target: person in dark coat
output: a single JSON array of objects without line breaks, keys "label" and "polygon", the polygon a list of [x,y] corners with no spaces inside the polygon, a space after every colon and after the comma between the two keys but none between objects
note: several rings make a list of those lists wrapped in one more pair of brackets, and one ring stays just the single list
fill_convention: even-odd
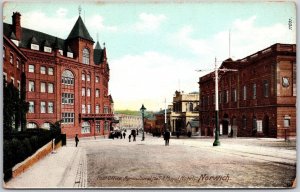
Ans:
[{"label": "person in dark coat", "polygon": [[168,129],[164,132],[164,134],[165,146],[168,146],[169,145],[170,133]]},{"label": "person in dark coat", "polygon": [[127,133],[123,132],[123,138],[126,139],[126,134]]},{"label": "person in dark coat", "polygon": [[136,133],[134,133],[133,136],[133,141],[136,141]]},{"label": "person in dark coat", "polygon": [[129,142],[131,142],[131,135],[129,135],[128,138],[129,138]]},{"label": "person in dark coat", "polygon": [[75,138],[76,148],[77,146],[79,141],[78,136],[78,134],[76,134]]}]

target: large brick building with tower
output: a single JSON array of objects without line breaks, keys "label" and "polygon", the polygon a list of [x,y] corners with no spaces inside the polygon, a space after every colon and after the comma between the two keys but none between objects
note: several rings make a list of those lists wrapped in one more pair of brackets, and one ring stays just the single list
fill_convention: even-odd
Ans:
[{"label": "large brick building with tower", "polygon": [[[229,134],[235,134],[242,137],[270,137],[279,138],[287,136],[296,136],[296,44],[278,44],[278,43],[244,58],[235,61],[228,59],[221,64],[220,68],[237,69],[237,72],[219,72],[219,104],[220,134],[226,135]],[[215,85],[214,72],[199,78],[200,94],[200,109],[199,116],[202,134],[213,135],[214,131],[215,113]]]},{"label": "large brick building with tower", "polygon": [[[29,110],[26,117],[27,123],[27,128],[42,128],[49,129],[50,124],[61,120],[62,132],[67,134],[67,137],[73,137],[76,133],[80,136],[90,136],[103,135],[110,131],[110,126],[113,116],[112,97],[108,94],[109,90],[109,66],[107,61],[106,48],[102,48],[97,40],[95,47],[94,46],[95,42],[89,33],[80,15],[70,32],[66,40],[44,33],[26,28],[21,26],[21,13],[15,12],[12,17],[12,24],[3,23],[3,58],[4,62],[3,71],[4,77],[9,81],[13,81],[16,87],[19,87],[23,80],[26,93],[26,99],[29,104]],[[23,71],[25,78],[20,78]]]}]

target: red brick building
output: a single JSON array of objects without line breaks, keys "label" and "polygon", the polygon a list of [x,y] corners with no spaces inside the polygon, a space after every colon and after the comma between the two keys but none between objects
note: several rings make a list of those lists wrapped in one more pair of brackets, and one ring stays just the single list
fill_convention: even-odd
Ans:
[{"label": "red brick building", "polygon": [[[219,72],[220,77],[219,82],[219,107],[220,133],[224,135],[231,133],[231,129],[238,136],[249,137],[253,136],[264,137],[284,137],[286,133],[289,136],[296,136],[296,45],[288,44],[274,44],[274,45],[242,59],[235,61],[228,59],[223,62],[220,68],[237,69],[239,72]],[[199,78],[200,92],[200,110],[199,115],[202,135],[213,135],[215,109],[215,87],[214,72]]]},{"label": "red brick building", "polygon": [[[109,132],[111,120],[113,119],[112,104],[112,97],[108,95],[109,69],[106,53],[106,48],[101,48],[98,41],[94,49],[94,42],[80,16],[73,27],[67,39],[63,39],[44,33],[21,27],[21,13],[15,12],[12,17],[12,24],[3,23],[4,42],[5,56],[9,57],[10,51],[9,44],[15,43],[15,47],[27,60],[20,56],[15,57],[22,59],[20,63],[24,62],[24,71],[26,75],[26,98],[29,103],[29,111],[27,115],[27,128],[33,128],[38,127],[48,129],[51,123],[62,120],[62,132],[67,134],[67,137],[74,137],[76,133],[80,136],[87,136],[102,135]],[[4,61],[4,71],[7,75],[6,69],[9,63]]]}]

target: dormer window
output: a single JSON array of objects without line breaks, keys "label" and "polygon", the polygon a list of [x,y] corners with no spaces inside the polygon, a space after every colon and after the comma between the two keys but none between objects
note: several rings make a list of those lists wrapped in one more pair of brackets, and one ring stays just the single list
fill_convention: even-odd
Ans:
[{"label": "dormer window", "polygon": [[11,39],[12,42],[17,46],[19,46],[19,41],[17,40]]},{"label": "dormer window", "polygon": [[73,53],[69,52],[67,52],[67,57],[72,58],[73,58]]},{"label": "dormer window", "polygon": [[31,44],[31,49],[34,50],[39,50],[39,45],[35,44]]},{"label": "dormer window", "polygon": [[90,55],[89,50],[85,48],[84,50],[83,48],[83,52],[82,63],[85,64],[89,64]]},{"label": "dormer window", "polygon": [[44,52],[52,53],[50,52],[52,52],[52,48],[50,47],[45,46],[44,48]]},{"label": "dormer window", "polygon": [[63,50],[59,50],[59,52],[62,56],[63,54]]}]

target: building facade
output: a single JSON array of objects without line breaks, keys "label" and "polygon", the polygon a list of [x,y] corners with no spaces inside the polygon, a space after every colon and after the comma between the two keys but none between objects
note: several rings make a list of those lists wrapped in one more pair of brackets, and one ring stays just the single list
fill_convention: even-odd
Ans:
[{"label": "building facade", "polygon": [[[91,136],[107,134],[109,131],[110,123],[113,118],[112,99],[108,94],[109,70],[105,47],[101,48],[99,42],[95,44],[80,16],[78,18],[67,39],[63,39],[41,32],[21,27],[21,13],[15,12],[12,17],[12,24],[3,23],[3,28],[4,40],[8,42],[13,42],[15,46],[28,60],[24,63],[24,72],[26,76],[26,98],[29,103],[29,110],[27,114],[27,128],[42,128],[49,129],[51,123],[61,120],[62,133],[64,133],[69,137],[74,137],[76,133],[80,136]],[[9,51],[5,50],[6,56],[9,56]],[[6,42],[3,49],[8,49]],[[4,63],[4,70],[8,64]]]},{"label": "building facade", "polygon": [[131,115],[123,114],[115,114],[116,118],[117,119],[119,120],[118,127],[118,128],[122,130],[123,129],[131,130],[132,129],[141,129],[142,127],[142,116]]},{"label": "building facade", "polygon": [[[177,131],[183,134],[185,134],[188,132],[187,127],[187,123],[190,121],[198,120],[199,114],[198,107],[199,109],[199,94],[198,92],[190,93],[187,94],[182,92],[176,91],[174,96],[173,99],[173,107],[172,111],[168,114],[168,124],[170,128],[170,130],[174,135]],[[193,129],[194,133],[200,131],[197,129]]]},{"label": "building facade", "polygon": [[[220,67],[220,69],[237,69],[237,72],[223,72],[219,71],[219,102],[219,111],[220,133],[224,135],[233,134],[242,137],[275,137],[296,136],[296,45],[290,44],[275,44],[267,48],[244,58],[234,61],[230,59],[225,60]],[[199,78],[200,97],[201,98],[199,116],[202,135],[213,135],[215,124],[215,87],[214,72]]]}]

